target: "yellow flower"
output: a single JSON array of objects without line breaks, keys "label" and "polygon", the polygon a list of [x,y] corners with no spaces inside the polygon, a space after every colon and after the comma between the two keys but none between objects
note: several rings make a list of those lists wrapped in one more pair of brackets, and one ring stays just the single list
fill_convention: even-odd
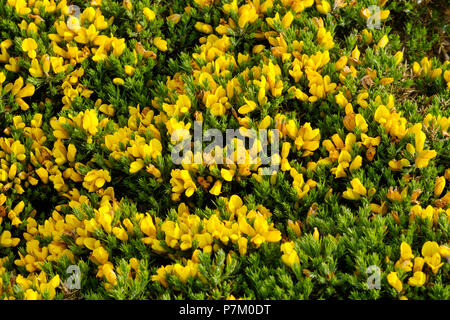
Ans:
[{"label": "yellow flower", "polygon": [[5,63],[9,62],[10,56],[7,51],[8,48],[11,47],[12,43],[12,39],[8,39],[3,41],[0,43],[0,48],[1,52],[0,57],[0,62]]},{"label": "yellow flower", "polygon": [[38,47],[36,41],[32,38],[27,38],[22,41],[22,50],[27,53],[30,58],[33,59],[36,57],[36,51],[35,51],[37,48]]},{"label": "yellow flower", "polygon": [[107,233],[111,233],[112,229],[112,219],[113,217],[106,211],[111,209],[110,208],[109,206],[104,206],[99,208],[99,212],[96,220],[102,227]]},{"label": "yellow flower", "polygon": [[289,219],[288,222],[288,227],[292,229],[294,231],[295,235],[300,236],[301,232],[301,229],[298,221],[293,222],[293,221]]},{"label": "yellow flower", "polygon": [[238,10],[237,0],[233,0],[231,3],[227,3],[223,5],[223,10],[226,14],[230,14],[231,11],[235,11],[237,14]]},{"label": "yellow flower", "polygon": [[177,246],[181,236],[181,230],[178,223],[168,220],[167,220],[161,225],[161,229],[165,234],[165,241],[169,246],[173,248]]},{"label": "yellow flower", "polygon": [[190,268],[187,266],[185,267],[178,263],[173,266],[173,273],[178,277],[181,282],[185,283],[191,274],[190,275],[191,271]]},{"label": "yellow flower", "polygon": [[444,189],[446,184],[445,177],[443,176],[439,177],[437,177],[436,180],[434,190],[434,196],[437,197],[441,195]]},{"label": "yellow flower", "polygon": [[40,280],[41,282],[39,286],[39,287],[41,294],[45,292],[48,292],[50,300],[51,299],[53,299],[56,293],[56,291],[55,289],[59,286],[60,282],[60,278],[59,275],[55,275],[48,283],[44,283],[46,282],[46,278],[45,276],[43,280]]},{"label": "yellow flower", "polygon": [[100,170],[91,170],[84,178],[83,187],[85,187],[89,192],[93,192],[98,190],[99,188],[103,187],[106,182],[110,182],[111,178],[108,171],[102,169]]},{"label": "yellow flower", "polygon": [[418,168],[423,168],[427,166],[428,166],[429,160],[430,160],[437,156],[437,152],[434,150],[424,150],[424,145],[426,137],[425,133],[422,131],[420,131],[415,133],[415,153],[417,154],[416,158],[415,163]]},{"label": "yellow flower", "polygon": [[115,227],[111,229],[113,230],[112,231],[115,236],[122,241],[127,241],[128,239],[128,235],[126,231],[123,228],[119,227]]},{"label": "yellow flower", "polygon": [[6,77],[4,73],[2,72],[0,72],[0,89],[1,91],[1,86],[4,82],[6,79]]},{"label": "yellow flower", "polygon": [[289,241],[291,242],[286,242],[281,245],[279,249],[283,252],[282,259],[283,263],[290,267],[291,267],[296,264],[300,264],[300,260],[296,251],[295,250],[295,246],[293,241]]},{"label": "yellow flower", "polygon": [[402,170],[403,167],[407,167],[411,165],[410,164],[409,160],[403,158],[399,160],[393,160],[389,161],[388,166],[389,164],[390,169],[394,171],[398,171]]},{"label": "yellow flower", "polygon": [[124,38],[120,39],[116,38],[113,38],[112,42],[111,40],[111,45],[113,49],[113,50],[112,54],[117,57],[121,56],[126,47],[125,40]]},{"label": "yellow flower", "polygon": [[25,300],[38,300],[40,297],[39,293],[32,289],[27,289],[25,292]]},{"label": "yellow flower", "polygon": [[53,72],[57,74],[63,72],[67,69],[68,65],[64,65],[64,59],[61,57],[50,57],[50,61],[52,68]]},{"label": "yellow flower", "polygon": [[432,241],[428,241],[426,242],[425,242],[422,248],[422,254],[424,257],[425,263],[431,268],[433,273],[437,273],[440,268],[443,264],[441,261],[440,248],[437,242]]},{"label": "yellow flower", "polygon": [[365,100],[369,97],[369,95],[367,91],[363,91],[357,95],[357,104],[361,106],[363,108],[367,108],[368,104],[369,103]]},{"label": "yellow flower", "polygon": [[345,199],[352,200],[358,200],[362,198],[360,197],[367,194],[367,190],[362,184],[359,179],[360,178],[355,178],[351,180],[351,184],[352,188],[347,188],[347,190],[343,192],[343,196]]},{"label": "yellow flower", "polygon": [[375,47],[376,49],[381,48],[383,48],[388,44],[389,40],[388,36],[387,35],[383,35],[383,36],[379,41],[377,45]]},{"label": "yellow flower", "polygon": [[352,172],[360,168],[362,164],[362,157],[359,155],[354,158],[349,167],[349,171]]},{"label": "yellow flower", "polygon": [[258,15],[254,6],[249,4],[248,4],[240,6],[238,12],[239,21],[238,19],[238,24],[241,29],[245,27],[248,23],[252,23],[256,21],[258,19]]},{"label": "yellow flower", "polygon": [[242,255],[246,255],[247,251],[247,245],[248,241],[247,238],[243,237],[240,237],[238,241],[239,253]]},{"label": "yellow flower", "polygon": [[246,206],[243,206],[243,202],[241,198],[237,195],[232,195],[229,200],[228,205],[229,211],[233,214],[237,213],[237,212],[241,211],[241,209],[245,208],[244,213],[245,215],[246,210]]},{"label": "yellow flower", "polygon": [[415,272],[414,271],[414,275],[408,279],[408,283],[410,286],[419,287],[424,285],[426,280],[426,276],[423,272],[419,271]]},{"label": "yellow flower", "polygon": [[11,92],[12,94],[15,98],[16,103],[20,106],[22,110],[29,110],[29,105],[21,98],[28,97],[33,96],[33,95],[35,91],[35,86],[31,84],[27,84],[23,87],[24,82],[22,77],[20,77],[13,83],[15,84],[9,83],[4,87],[4,88],[6,92],[12,91]]},{"label": "yellow flower", "polygon": [[298,131],[297,136],[294,142],[298,150],[303,149],[302,156],[303,157],[312,155],[314,151],[318,149],[320,145],[320,131],[318,128],[312,129],[310,122],[306,122]]},{"label": "yellow flower", "polygon": [[369,9],[367,8],[361,8],[360,12],[360,16],[366,19],[367,20],[371,15],[371,13]]},{"label": "yellow flower", "polygon": [[397,272],[392,272],[388,274],[387,279],[388,283],[398,292],[402,291],[403,290],[403,286],[401,281],[398,277]]},{"label": "yellow flower", "polygon": [[178,96],[177,100],[176,105],[179,110],[181,114],[183,114],[189,111],[191,107],[191,103],[190,99],[187,95],[183,94],[182,94]]},{"label": "yellow flower", "polygon": [[361,195],[366,195],[367,191],[365,187],[362,184],[358,178],[356,178],[351,180],[351,184],[354,192],[355,192]]},{"label": "yellow flower", "polygon": [[[251,239],[251,242],[258,248],[264,241],[271,242],[277,242],[281,240],[281,232],[275,229],[270,225],[262,214],[257,214],[254,221],[254,231],[255,233]],[[250,233],[254,233],[251,230]]]},{"label": "yellow flower", "polygon": [[[338,60],[335,64],[335,69],[338,71],[342,70],[347,64],[348,60],[348,58],[347,56],[343,56],[338,59]],[[339,92],[339,94],[342,94],[342,92]]]},{"label": "yellow flower", "polygon": [[11,236],[11,232],[7,230],[5,230],[0,236],[0,246],[3,247],[13,247],[17,246],[20,241],[20,238],[12,238]]},{"label": "yellow flower", "polygon": [[360,50],[359,52],[358,46],[355,46],[355,47],[351,54],[352,58],[356,60],[359,60],[360,54]]},{"label": "yellow flower", "polygon": [[85,9],[80,16],[80,19],[82,22],[87,21],[90,23],[94,22],[96,14],[96,12],[94,8],[93,7],[89,7]]},{"label": "yellow flower", "polygon": [[130,166],[129,173],[133,174],[141,170],[145,165],[144,161],[141,159],[137,159],[137,160],[131,163]]},{"label": "yellow flower", "polygon": [[114,286],[117,284],[117,277],[113,267],[111,263],[107,263],[102,266],[102,271],[107,281]]},{"label": "yellow flower", "polygon": [[87,29],[83,27],[79,28],[77,36],[73,38],[75,41],[81,44],[87,44],[96,40],[99,32],[95,26],[95,24],[91,24]]},{"label": "yellow flower", "polygon": [[[289,73],[293,78],[296,83],[300,81],[300,79],[303,75],[302,69],[303,65],[303,63],[299,60],[296,57],[294,61],[292,64],[293,67],[292,70],[289,70]],[[297,88],[293,87],[294,88],[297,90]],[[298,89],[298,90],[302,91],[299,89]],[[265,81],[265,78],[264,79]]]},{"label": "yellow flower", "polygon": [[380,15],[380,19],[383,20],[387,19],[389,17],[390,11],[391,10],[381,10]]},{"label": "yellow flower", "polygon": [[404,242],[402,242],[400,246],[401,258],[401,259],[405,260],[409,260],[413,258],[415,257],[413,256],[411,248],[408,243]]},{"label": "yellow flower", "polygon": [[82,117],[82,126],[85,131],[89,134],[91,135],[95,135],[98,131],[98,124],[99,124],[96,111],[95,109],[91,109],[85,111]]},{"label": "yellow flower", "polygon": [[285,15],[281,21],[281,23],[285,29],[289,28],[294,19],[294,17],[291,11],[288,11]]},{"label": "yellow flower", "polygon": [[425,261],[424,258],[420,257],[416,257],[414,260],[414,264],[413,271],[414,273],[420,271],[422,271]]},{"label": "yellow flower", "polygon": [[99,111],[111,117],[114,116],[115,112],[115,110],[112,104],[106,105],[108,104],[100,104],[99,107]]},{"label": "yellow flower", "polygon": [[180,14],[173,14],[169,16],[168,15],[167,20],[173,22],[175,24],[177,24],[180,20],[182,15]]},{"label": "yellow flower", "polygon": [[320,235],[319,231],[317,227],[314,227],[314,229],[313,236],[314,240],[319,241]]},{"label": "yellow flower", "polygon": [[44,184],[47,184],[48,182],[48,171],[43,167],[41,167],[35,170],[36,173]]},{"label": "yellow flower", "polygon": [[151,21],[155,19],[156,17],[155,12],[149,8],[145,7],[143,10],[143,13],[147,19],[147,20]]},{"label": "yellow flower", "polygon": [[108,57],[107,52],[105,49],[105,45],[103,44],[101,44],[96,50],[94,55],[92,58],[93,61],[96,62],[101,61],[107,58]]},{"label": "yellow flower", "polygon": [[140,225],[140,230],[151,239],[155,239],[156,237],[156,228],[153,222],[153,221],[152,217],[148,214],[146,214],[146,216],[141,220]]},{"label": "yellow flower", "polygon": [[[93,251],[98,248],[102,246],[101,245],[100,241],[94,238],[86,237],[88,238],[82,238],[82,244],[88,249]],[[100,249],[96,254],[98,254],[102,252]],[[95,256],[92,257],[95,259]]]},{"label": "yellow flower", "polygon": [[121,78],[114,78],[113,81],[114,84],[117,85],[123,85],[125,81]]},{"label": "yellow flower", "polygon": [[434,256],[424,258],[427,264],[432,270],[432,272],[436,274],[442,266],[445,263],[441,262],[441,257],[439,253],[437,253],[433,255]]},{"label": "yellow flower", "polygon": [[168,284],[166,280],[166,274],[170,274],[173,267],[170,265],[165,267],[163,266],[162,266],[156,270],[156,272],[157,274],[152,276],[152,281],[157,281],[161,283],[165,288],[168,288]]},{"label": "yellow flower", "polygon": [[319,0],[317,1],[316,2],[316,7],[318,11],[322,14],[326,14],[330,12],[331,12],[331,6],[329,2],[325,0]]},{"label": "yellow flower", "polygon": [[418,62],[414,62],[413,65],[413,73],[417,75],[420,74],[421,70],[421,67],[419,63]]},{"label": "yellow flower", "polygon": [[31,67],[29,69],[30,75],[32,75],[34,77],[43,77],[44,75],[44,74],[40,65],[37,59],[34,58],[31,63]]},{"label": "yellow flower", "polygon": [[167,46],[167,41],[162,39],[161,37],[155,37],[153,41],[153,44],[161,51],[167,51],[168,47]]},{"label": "yellow flower", "polygon": [[77,150],[74,144],[69,144],[67,154],[67,159],[70,163],[71,162],[75,161],[75,158]]},{"label": "yellow flower", "polygon": [[221,174],[222,178],[226,181],[232,181],[235,171],[230,169],[226,169],[222,168],[221,170]]},{"label": "yellow flower", "polygon": [[400,259],[395,263],[395,268],[401,269],[405,272],[409,272],[413,270],[413,264],[410,260],[406,260]]},{"label": "yellow flower", "polygon": [[104,247],[101,246],[93,250],[92,254],[92,258],[94,262],[100,265],[103,265],[107,263],[108,261],[109,254],[108,253],[104,248]]},{"label": "yellow flower", "polygon": [[1,193],[0,194],[0,206],[1,206],[6,202],[7,198],[5,194]]},{"label": "yellow flower", "polygon": [[[188,170],[173,169],[171,172],[172,179],[171,177],[170,182],[172,186],[172,191],[176,194],[181,194],[184,190],[186,197],[191,197],[193,194],[197,189],[197,188]],[[176,196],[177,198],[180,196]]]},{"label": "yellow flower", "polygon": [[197,21],[195,25],[195,29],[202,33],[209,34],[213,33],[213,29],[211,25],[203,23],[199,21]]},{"label": "yellow flower", "polygon": [[217,196],[220,195],[222,186],[222,182],[219,180],[217,180],[214,184],[212,188],[208,191],[212,194]]},{"label": "yellow flower", "polygon": [[361,130],[361,132],[366,133],[368,130],[368,125],[365,119],[362,115],[358,113],[358,114],[355,115],[355,126]]},{"label": "yellow flower", "polygon": [[[449,262],[450,260],[450,247],[449,247],[445,245],[441,245],[439,251],[439,252],[441,256],[442,257],[448,260]],[[0,202],[1,204],[1,199]]]},{"label": "yellow flower", "polygon": [[20,67],[18,62],[19,58],[18,57],[14,58],[12,57],[7,61],[10,63],[5,65],[5,69],[12,72],[17,73],[19,71]]},{"label": "yellow flower", "polygon": [[129,11],[132,10],[133,6],[132,2],[130,1],[132,0],[123,0],[123,3],[122,4],[125,9]]},{"label": "yellow flower", "polygon": [[125,65],[124,68],[125,73],[130,76],[132,76],[134,74],[135,70],[135,68],[129,65]]},{"label": "yellow flower", "polygon": [[403,59],[403,52],[399,51],[394,55],[395,63],[397,66]]},{"label": "yellow flower", "polygon": [[257,106],[255,102],[251,100],[247,100],[244,96],[244,102],[245,100],[246,104],[242,106],[238,109],[238,112],[241,114],[246,114],[256,109]]}]

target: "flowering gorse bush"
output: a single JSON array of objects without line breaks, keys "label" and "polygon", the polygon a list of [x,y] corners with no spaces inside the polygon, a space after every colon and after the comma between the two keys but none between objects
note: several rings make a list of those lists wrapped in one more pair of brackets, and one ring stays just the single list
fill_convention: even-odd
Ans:
[{"label": "flowering gorse bush", "polygon": [[[433,30],[416,23],[419,18],[439,21],[441,13],[426,1],[346,0],[150,0],[131,1],[6,0],[0,3],[0,299],[336,299],[450,299],[450,190],[449,140],[450,64],[445,49],[435,52],[444,28]],[[199,124],[202,132],[213,132],[217,143],[231,129],[237,136],[213,145],[210,133],[197,140],[193,128]],[[379,270],[373,287],[371,270]],[[265,132],[265,139],[253,136],[255,132]],[[176,152],[183,155],[175,162]]]}]

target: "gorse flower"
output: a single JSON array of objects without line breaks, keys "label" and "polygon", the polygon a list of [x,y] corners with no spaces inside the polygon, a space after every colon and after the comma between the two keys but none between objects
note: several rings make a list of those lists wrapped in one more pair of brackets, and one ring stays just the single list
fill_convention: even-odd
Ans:
[{"label": "gorse flower", "polygon": [[22,110],[29,110],[29,105],[21,98],[29,97],[33,96],[35,92],[35,86],[29,83],[24,86],[24,81],[22,77],[20,77],[13,83],[15,84],[9,83],[3,88],[7,92],[11,92],[11,93],[15,98],[16,103],[19,105]]},{"label": "gorse flower", "polygon": [[111,178],[108,171],[104,170],[91,170],[84,178],[83,187],[87,189],[90,193],[98,189],[103,187],[106,182],[110,182]]},{"label": "gorse flower", "polygon": [[35,40],[31,38],[27,38],[23,40],[22,45],[22,49],[25,53],[26,51],[28,55],[32,59],[36,57],[36,50],[38,46]]},{"label": "gorse flower", "polygon": [[403,289],[403,285],[396,272],[392,272],[387,275],[387,280],[390,285],[398,292],[401,292]]},{"label": "gorse flower", "polygon": [[295,264],[299,264],[300,262],[299,258],[294,248],[294,243],[292,242],[286,242],[281,245],[280,250],[284,253],[282,256],[282,260],[286,265],[291,267]]}]

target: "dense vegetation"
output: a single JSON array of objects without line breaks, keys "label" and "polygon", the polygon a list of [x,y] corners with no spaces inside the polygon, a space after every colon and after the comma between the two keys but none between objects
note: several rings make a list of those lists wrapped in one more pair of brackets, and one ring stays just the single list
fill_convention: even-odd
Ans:
[{"label": "dense vegetation", "polygon": [[[439,299],[450,300],[450,146],[449,142],[450,64],[446,1],[378,0],[144,0],[134,1],[0,0],[0,299]],[[172,134],[181,128],[193,133],[196,122],[204,129],[237,129],[244,136],[254,128],[269,132],[269,150],[278,150],[269,160],[280,169],[266,175],[260,162],[211,162],[211,158],[229,151],[217,147],[209,156],[205,151],[208,141],[199,142],[179,165],[172,160],[172,152],[179,141]],[[245,149],[242,156],[247,161],[260,146],[257,140],[251,145],[236,139]]]}]

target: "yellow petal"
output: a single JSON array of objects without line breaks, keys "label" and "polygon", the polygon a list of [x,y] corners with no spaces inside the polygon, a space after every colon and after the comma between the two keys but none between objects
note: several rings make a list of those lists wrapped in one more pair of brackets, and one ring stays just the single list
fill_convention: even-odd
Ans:
[{"label": "yellow petal", "polygon": [[388,274],[387,279],[389,284],[397,290],[397,292],[403,291],[402,290],[403,288],[402,283],[398,277],[397,272],[392,272]]},{"label": "yellow petal", "polygon": [[155,12],[149,8],[145,7],[143,10],[143,13],[149,21],[151,21],[155,19],[156,17]]},{"label": "yellow petal", "polygon": [[30,38],[27,38],[22,41],[22,50],[26,52],[27,52],[38,49],[37,48],[37,44],[34,39]]},{"label": "yellow petal", "polygon": [[422,131],[420,131],[415,134],[415,146],[416,152],[420,153],[424,148],[424,144],[426,137],[425,133]]},{"label": "yellow petal", "polygon": [[425,242],[422,248],[421,252],[424,257],[432,257],[435,253],[439,253],[439,248],[440,250],[438,243],[434,241],[429,241]]},{"label": "yellow petal", "polygon": [[410,277],[408,281],[408,283],[409,285],[419,287],[424,285],[426,280],[426,275],[422,272],[420,271],[418,271],[414,273],[413,277]]},{"label": "yellow petal", "polygon": [[438,155],[437,154],[435,150],[425,150],[421,152],[420,153],[416,159],[415,163],[418,169],[419,168],[423,168],[428,166],[429,160],[430,160]]},{"label": "yellow petal", "polygon": [[31,84],[28,84],[17,93],[16,98],[18,98],[29,97],[33,95],[35,91],[35,86]]},{"label": "yellow petal", "polygon": [[415,256],[413,256],[411,248],[409,244],[405,242],[402,242],[400,247],[401,257],[404,260],[408,260],[413,258]]},{"label": "yellow petal", "polygon": [[153,43],[160,51],[167,51],[168,47],[167,46],[167,41],[162,39],[161,37],[155,37]]},{"label": "yellow petal", "polygon": [[209,191],[211,194],[218,196],[221,193],[222,183],[220,180],[217,180],[213,186]]},{"label": "yellow petal", "polygon": [[42,77],[44,76],[44,72],[43,74],[42,69],[37,59],[33,59],[31,63],[31,67],[29,69],[30,75],[32,75],[34,77]]},{"label": "yellow petal", "polygon": [[221,175],[224,180],[228,181],[232,181],[234,174],[234,170],[229,170],[222,168],[221,171]]}]

